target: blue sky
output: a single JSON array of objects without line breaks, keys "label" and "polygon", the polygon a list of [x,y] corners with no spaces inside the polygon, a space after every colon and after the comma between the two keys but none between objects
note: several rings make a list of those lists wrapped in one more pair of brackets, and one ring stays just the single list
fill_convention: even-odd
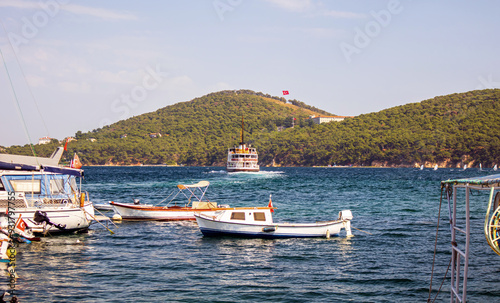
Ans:
[{"label": "blue sky", "polygon": [[[120,120],[205,95],[211,92],[229,89],[249,89],[278,96],[286,89],[290,92],[286,99],[296,99],[338,115],[358,115],[447,94],[478,89],[500,87],[500,17],[500,1],[402,1],[246,0],[138,1],[0,0],[0,48],[4,58],[0,74],[1,126],[0,146],[21,145],[45,136],[62,139],[79,131],[89,131]],[[9,76],[14,87],[17,102],[11,87]]]}]

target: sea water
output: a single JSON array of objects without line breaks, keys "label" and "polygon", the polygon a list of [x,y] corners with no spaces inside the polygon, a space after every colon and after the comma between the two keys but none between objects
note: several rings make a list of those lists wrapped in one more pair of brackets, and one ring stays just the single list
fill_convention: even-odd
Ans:
[{"label": "sea water", "polygon": [[[349,168],[263,168],[260,173],[242,173],[228,174],[222,167],[86,167],[83,186],[95,203],[130,202],[139,198],[141,203],[156,204],[166,199],[178,184],[210,180],[207,197],[212,201],[233,206],[268,206],[270,194],[276,210],[275,221],[288,222],[310,222],[336,219],[340,210],[350,209],[354,216],[352,223],[354,237],[346,238],[343,230],[339,236],[328,239],[281,239],[275,240],[224,238],[203,238],[195,222],[124,222],[108,226],[115,231],[113,235],[99,224],[93,224],[89,233],[44,238],[39,242],[19,245],[16,270],[19,276],[14,289],[21,302],[424,302],[428,299],[440,197],[440,180],[494,174],[487,170],[433,169]],[[471,205],[472,237],[468,285],[468,302],[493,302],[500,297],[500,258],[488,247],[482,231],[488,195],[474,192]],[[439,288],[450,259],[450,238],[447,201],[443,201],[433,283],[433,290]],[[449,302],[449,272],[436,302]],[[8,288],[8,277],[4,277],[4,289]]]}]

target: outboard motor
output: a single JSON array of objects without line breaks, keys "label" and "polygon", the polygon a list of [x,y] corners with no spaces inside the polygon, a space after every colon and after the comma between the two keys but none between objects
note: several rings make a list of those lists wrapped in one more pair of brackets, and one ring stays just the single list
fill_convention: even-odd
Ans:
[{"label": "outboard motor", "polygon": [[49,225],[53,226],[59,229],[60,230],[64,230],[66,227],[66,225],[56,224],[51,222],[46,212],[38,210],[37,210],[34,215],[33,221],[34,220],[37,224],[41,224],[44,222]]}]

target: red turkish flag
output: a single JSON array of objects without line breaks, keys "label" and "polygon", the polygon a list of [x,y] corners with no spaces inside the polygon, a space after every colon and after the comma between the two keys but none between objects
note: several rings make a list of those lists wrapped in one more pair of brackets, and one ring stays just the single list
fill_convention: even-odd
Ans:
[{"label": "red turkish flag", "polygon": [[289,91],[286,90],[286,92],[284,89],[283,94],[284,95],[289,95]]},{"label": "red turkish flag", "polygon": [[15,228],[16,228],[24,232],[27,226],[27,225],[23,219],[22,220],[21,215],[19,215],[19,217],[16,223]]},{"label": "red turkish flag", "polygon": [[[270,194],[269,204],[268,202],[268,207],[273,207],[272,202],[271,196],[272,197]],[[271,212],[274,212],[274,209],[271,209]]]},{"label": "red turkish flag", "polygon": [[81,163],[79,158],[75,152],[74,157],[74,158],[75,159],[71,160],[70,165],[71,168],[75,168],[80,169],[82,167],[82,163]]}]

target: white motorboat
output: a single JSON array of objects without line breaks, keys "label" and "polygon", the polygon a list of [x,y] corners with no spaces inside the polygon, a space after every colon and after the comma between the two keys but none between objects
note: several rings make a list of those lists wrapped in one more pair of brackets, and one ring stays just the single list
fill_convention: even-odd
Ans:
[{"label": "white motorboat", "polygon": [[346,236],[352,236],[350,221],[353,217],[350,210],[344,210],[340,212],[337,220],[316,222],[314,223],[277,223],[273,222],[272,213],[274,207],[265,207],[231,208],[218,211],[212,215],[206,214],[195,214],[196,219],[199,227],[204,236],[231,236],[257,238],[290,238],[313,237],[324,237],[328,238],[339,234],[342,228],[346,230]]},{"label": "white motorboat", "polygon": [[[60,148],[51,158],[47,158],[0,154],[0,212],[9,214],[11,220],[16,220],[20,216],[34,234],[45,234],[66,233],[86,231],[94,218],[94,209],[87,193],[81,191],[81,182],[78,186],[76,178],[83,176],[83,170],[59,166],[57,164],[62,153]],[[0,221],[1,228],[7,228],[8,221],[7,217],[2,217]]]},{"label": "white motorboat", "polygon": [[[110,204],[116,213],[120,215],[122,219],[135,220],[155,220],[160,221],[183,220],[195,220],[194,213],[206,213],[211,214],[228,206],[225,205],[219,205],[215,202],[209,201],[205,194],[210,183],[207,181],[201,181],[195,184],[181,184],[177,185],[178,191],[176,195],[165,205],[140,204],[137,199],[132,203],[122,203],[111,201]],[[174,199],[181,193],[187,198],[187,202],[180,203]],[[161,201],[157,204],[160,204],[164,201]],[[193,198],[196,200],[191,202]]]}]

